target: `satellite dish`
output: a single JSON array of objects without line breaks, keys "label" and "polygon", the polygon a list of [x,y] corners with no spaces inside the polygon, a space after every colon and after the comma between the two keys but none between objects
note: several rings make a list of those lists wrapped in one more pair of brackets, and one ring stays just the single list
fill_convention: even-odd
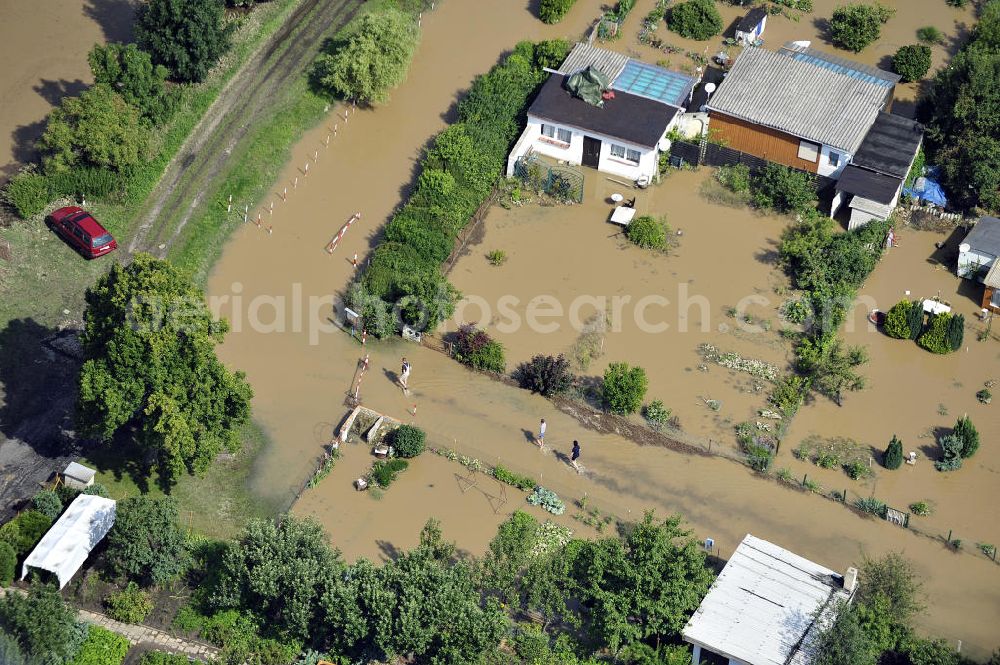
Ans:
[{"label": "satellite dish", "polygon": [[672,144],[671,140],[668,138],[664,138],[658,143],[658,148],[660,152],[669,152]]},{"label": "satellite dish", "polygon": [[715,83],[711,82],[705,84],[704,89],[708,95],[712,94],[715,91],[717,87]]},{"label": "satellite dish", "polygon": [[959,251],[962,253],[968,253],[971,249],[971,245],[967,243],[963,243],[959,245]]}]

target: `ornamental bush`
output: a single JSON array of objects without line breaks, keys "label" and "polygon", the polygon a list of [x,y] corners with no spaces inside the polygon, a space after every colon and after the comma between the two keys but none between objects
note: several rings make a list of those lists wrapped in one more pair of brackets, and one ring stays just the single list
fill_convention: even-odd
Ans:
[{"label": "ornamental bush", "polygon": [[977,429],[972,422],[970,418],[966,415],[958,420],[954,428],[953,434],[962,440],[962,447],[960,453],[962,458],[968,458],[975,454],[979,447],[980,443],[980,436]]},{"label": "ornamental bush", "polygon": [[894,434],[883,456],[883,466],[891,471],[899,468],[903,461],[903,449],[901,441]]},{"label": "ornamental bush", "polygon": [[946,336],[947,342],[951,351],[956,351],[960,349],[963,343],[964,337],[964,315],[960,314],[950,316]]},{"label": "ornamental bush", "polygon": [[51,526],[53,520],[37,510],[28,510],[19,514],[11,523],[16,525],[16,541],[11,543],[16,550],[19,556],[24,556],[32,549]]},{"label": "ornamental bush", "polygon": [[712,0],[689,0],[673,7],[668,16],[667,23],[669,29],[686,38],[697,40],[706,40],[721,33],[724,28],[722,18]]},{"label": "ornamental bush", "polygon": [[124,590],[111,593],[104,601],[107,613],[112,619],[131,624],[140,624],[152,611],[154,606],[149,594],[141,590],[135,582],[129,582]]},{"label": "ornamental bush", "polygon": [[424,431],[411,425],[404,424],[392,432],[391,441],[396,454],[400,457],[407,458],[412,458],[421,454],[425,448],[426,435]]},{"label": "ornamental bush", "polygon": [[896,11],[877,3],[870,5],[858,3],[850,5],[838,7],[833,13],[829,23],[831,41],[837,46],[855,52],[859,52],[867,46],[877,40],[881,33],[881,27]]},{"label": "ornamental bush", "polygon": [[910,324],[911,311],[916,304],[908,300],[903,300],[895,304],[887,313],[883,329],[886,334],[897,339],[912,339],[912,334]]},{"label": "ornamental bush", "polygon": [[569,369],[569,362],[561,353],[558,357],[538,355],[534,356],[530,361],[521,363],[513,373],[513,377],[521,387],[546,396],[562,393],[569,389],[572,384],[574,378]]},{"label": "ornamental bush", "polygon": [[461,362],[477,369],[498,373],[503,373],[505,369],[504,347],[497,341],[492,339],[485,331],[478,329],[471,323],[461,327],[455,336],[454,355]]},{"label": "ornamental bush", "polygon": [[661,249],[666,248],[668,228],[665,223],[649,215],[643,215],[631,221],[626,228],[625,233],[629,240],[640,247],[648,249]]},{"label": "ornamental bush", "polygon": [[26,219],[41,212],[50,201],[49,184],[46,177],[30,167],[13,176],[3,190],[3,200],[15,209],[19,217]]},{"label": "ornamental bush", "polygon": [[942,458],[935,463],[935,468],[939,471],[949,471],[959,469],[962,465],[962,451],[964,447],[964,442],[962,438],[954,433],[941,437],[938,442],[942,450]]},{"label": "ornamental bush", "polygon": [[611,363],[605,371],[602,389],[602,397],[607,408],[613,413],[623,415],[634,413],[640,408],[648,386],[648,380],[644,369],[640,367],[632,367],[625,363]]},{"label": "ornamental bush", "polygon": [[716,171],[716,178],[723,186],[732,191],[738,193],[742,193],[749,192],[751,183],[751,175],[749,167],[744,164],[737,164],[733,165],[719,167]]},{"label": "ornamental bush", "polygon": [[63,505],[57,493],[51,490],[42,490],[32,498],[32,504],[34,509],[43,514],[51,520],[54,521],[58,518],[62,511]]},{"label": "ornamental bush", "polygon": [[940,313],[942,314],[932,315],[926,328],[916,341],[923,348],[934,353],[941,354],[945,354],[949,353],[953,350],[949,341],[949,334],[948,334],[952,317],[949,313]]},{"label": "ornamental bush", "polygon": [[539,7],[539,18],[544,22],[548,24],[553,24],[559,22],[572,7],[577,0],[540,0]]},{"label": "ornamental bush", "polygon": [[921,44],[904,45],[898,49],[893,58],[893,70],[901,76],[903,82],[911,82],[919,80],[925,76],[931,67],[931,47]]}]

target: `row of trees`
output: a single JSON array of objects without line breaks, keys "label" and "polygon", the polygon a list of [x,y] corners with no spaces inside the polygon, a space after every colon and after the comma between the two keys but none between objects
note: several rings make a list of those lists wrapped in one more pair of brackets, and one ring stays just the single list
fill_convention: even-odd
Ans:
[{"label": "row of trees", "polygon": [[952,202],[967,209],[982,208],[994,212],[1000,211],[1000,115],[995,111],[1000,103],[1000,0],[989,0],[981,5],[978,22],[972,31],[968,41],[945,68],[938,72],[927,94],[921,100],[919,114],[927,129],[926,135],[930,159],[941,167],[941,177]]},{"label": "row of trees", "polygon": [[41,158],[41,171],[30,169],[14,177],[4,192],[5,199],[25,218],[40,212],[53,198],[86,194],[96,198],[121,193],[130,171],[144,163],[155,149],[157,129],[170,119],[182,96],[181,88],[167,84],[168,78],[179,83],[200,82],[229,46],[233,26],[225,21],[222,0],[152,0],[139,6],[135,26],[136,44],[96,45],[87,56],[95,84],[77,97],[66,97],[50,114],[37,145]]}]

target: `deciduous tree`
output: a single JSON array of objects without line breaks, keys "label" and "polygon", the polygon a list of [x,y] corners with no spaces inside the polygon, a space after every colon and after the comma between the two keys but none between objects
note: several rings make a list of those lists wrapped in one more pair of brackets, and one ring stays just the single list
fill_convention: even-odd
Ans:
[{"label": "deciduous tree", "polygon": [[93,167],[120,171],[137,165],[145,159],[150,141],[150,131],[137,109],[106,84],[98,83],[77,97],[67,97],[49,115],[45,130],[38,142],[44,169],[50,173],[57,173],[80,167]]},{"label": "deciduous tree", "polygon": [[164,84],[169,72],[163,65],[153,65],[150,55],[133,44],[108,43],[95,45],[88,55],[88,62],[96,83],[107,85],[120,94],[126,101],[140,110],[144,116],[155,124],[160,124],[168,118],[173,106],[172,100],[165,91]]},{"label": "deciduous tree", "polygon": [[81,433],[108,442],[123,428],[135,425],[138,446],[157,465],[161,482],[170,483],[185,471],[196,474],[205,471],[222,449],[237,450],[236,428],[249,418],[251,390],[242,373],[228,371],[216,357],[214,349],[228,328],[224,321],[214,321],[204,302],[204,295],[185,274],[166,262],[141,253],[128,266],[115,265],[86,293],[85,328],[82,338],[85,359],[80,376],[80,392],[77,412]]},{"label": "deciduous tree", "polygon": [[839,7],[834,11],[829,23],[831,39],[835,45],[852,51],[858,52],[879,38],[882,26],[892,17],[895,11],[876,2],[873,6],[859,3]]},{"label": "deciduous tree", "polygon": [[234,25],[224,22],[224,4],[222,0],[151,0],[140,5],[137,13],[134,31],[139,47],[148,52],[155,64],[165,66],[175,80],[186,82],[198,82],[204,79],[210,69],[229,48]]},{"label": "deciduous tree", "polygon": [[315,64],[314,78],[321,90],[331,95],[376,104],[387,103],[389,91],[404,81],[419,38],[419,31],[413,18],[395,9],[364,14],[352,28],[346,39],[334,45],[331,52],[320,55]]}]

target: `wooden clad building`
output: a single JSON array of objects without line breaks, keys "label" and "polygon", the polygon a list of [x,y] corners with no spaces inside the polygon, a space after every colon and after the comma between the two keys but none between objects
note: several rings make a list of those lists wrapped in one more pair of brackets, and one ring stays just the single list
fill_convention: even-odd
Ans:
[{"label": "wooden clad building", "polygon": [[757,125],[723,113],[714,113],[711,118],[710,128],[712,137],[721,141],[728,147],[780,164],[815,173],[818,168],[818,159],[808,160],[799,156],[799,149],[801,140],[797,137],[779,130]]}]

